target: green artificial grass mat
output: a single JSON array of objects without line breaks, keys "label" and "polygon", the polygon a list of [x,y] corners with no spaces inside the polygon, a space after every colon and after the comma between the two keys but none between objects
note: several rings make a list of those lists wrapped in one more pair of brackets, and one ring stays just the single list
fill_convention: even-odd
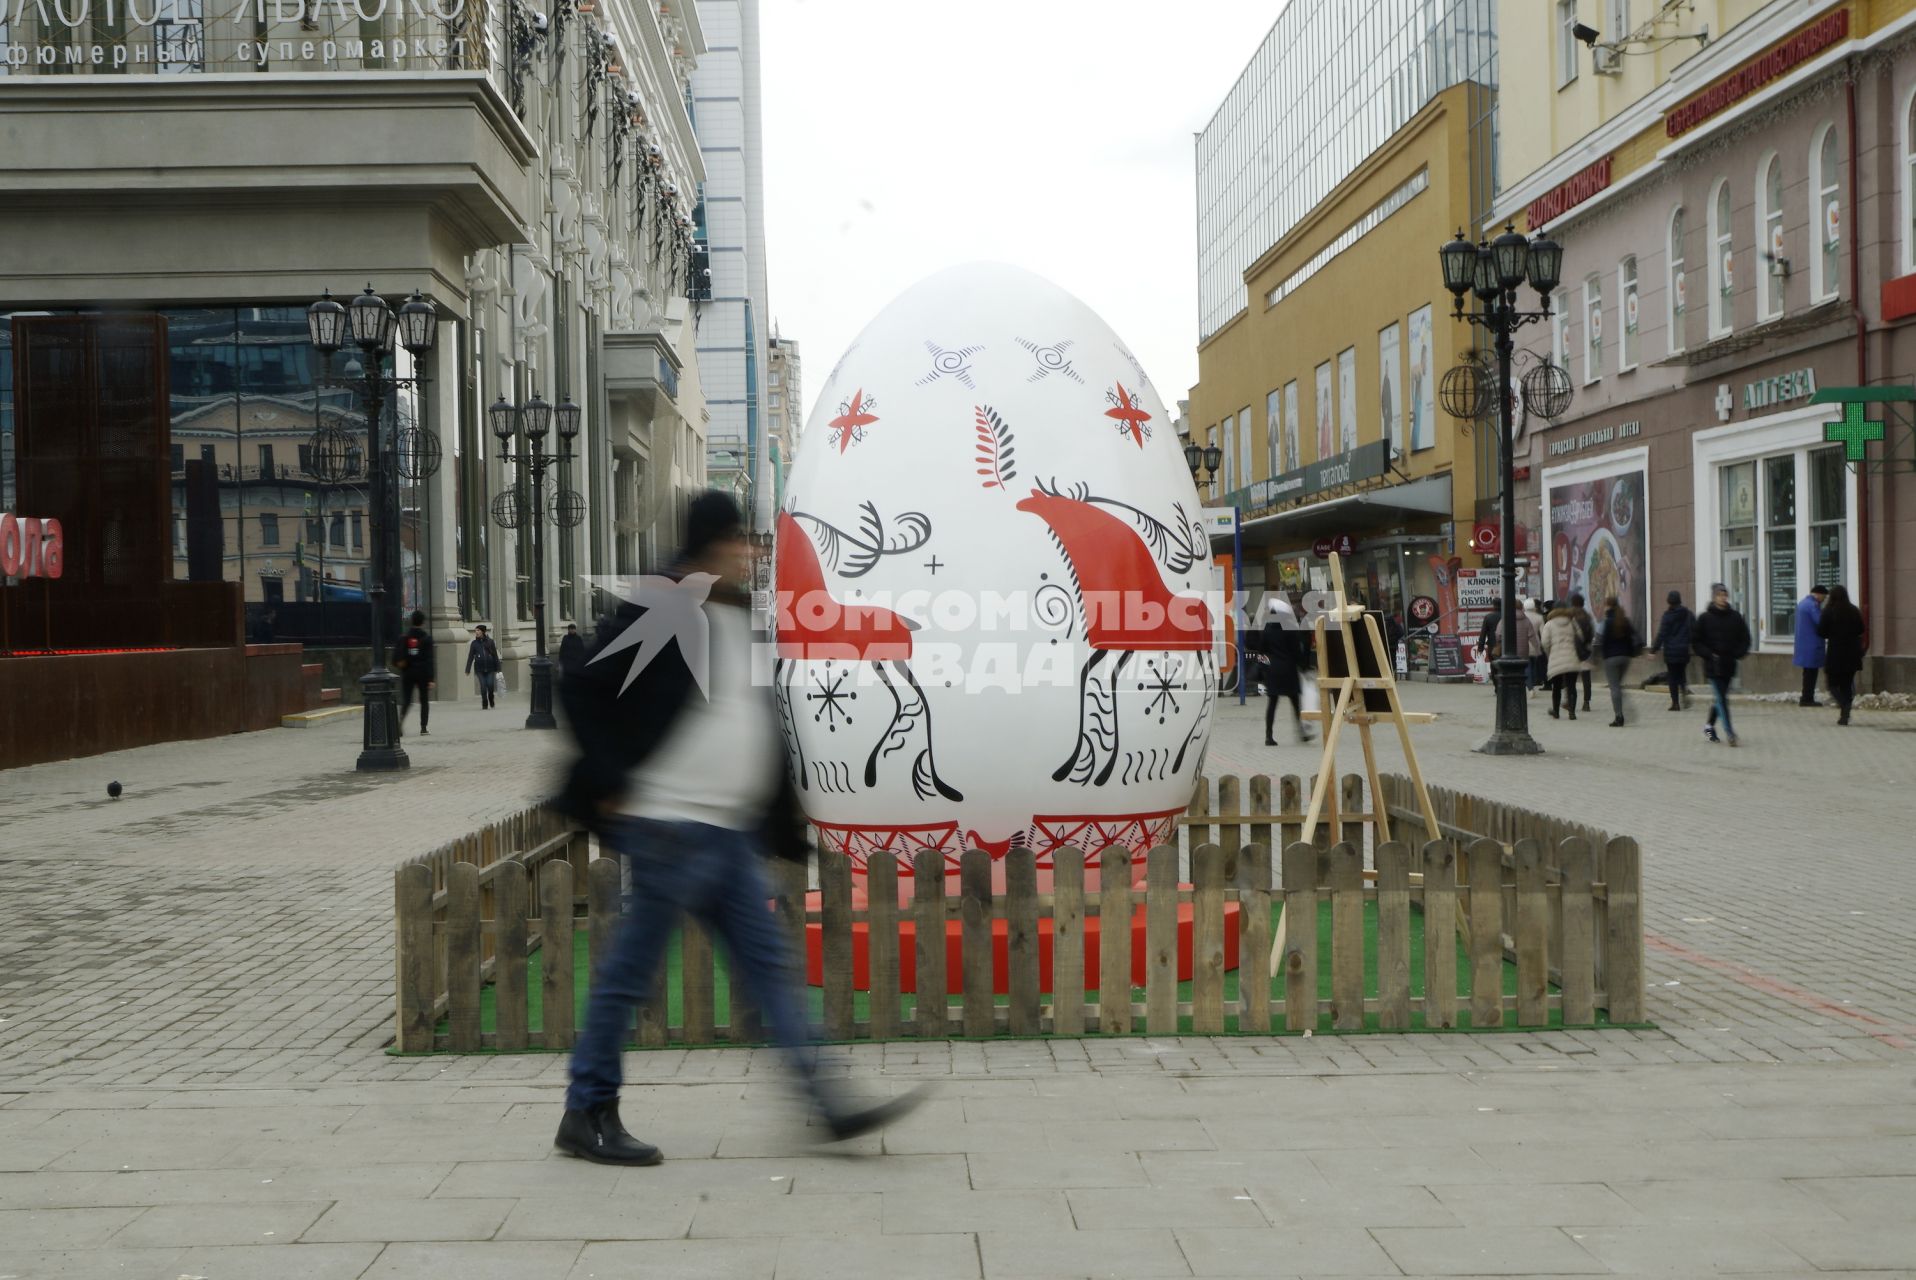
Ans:
[{"label": "green artificial grass mat", "polygon": [[[1469,958],[1459,942],[1456,965],[1461,1025],[1451,1028],[1427,1027],[1421,1005],[1424,988],[1424,915],[1416,910],[1410,913],[1411,1031],[1437,1033],[1562,1029],[1562,1011],[1550,1009],[1547,1026],[1519,1028],[1515,1010],[1506,1010],[1502,1028],[1468,1026],[1471,979]],[[676,932],[666,951],[667,1026],[677,1028],[683,1025],[681,937]],[[1317,975],[1320,1001],[1331,999],[1332,904],[1319,904]],[[579,928],[574,939],[575,1027],[583,1027],[586,1014],[590,963],[587,930]],[[1367,997],[1377,997],[1377,931],[1375,902],[1364,904],[1364,948]],[[730,1020],[729,980],[724,948],[714,947],[714,1025],[723,1028]],[[529,957],[527,978],[529,1030],[542,1029],[542,952],[536,951]],[[496,1031],[496,995],[490,983],[481,990],[481,1030],[483,1035]],[[807,987],[808,1017],[815,1027],[823,1018],[823,988]],[[1224,999],[1228,1011],[1239,997],[1239,974],[1235,969],[1225,972]],[[901,996],[901,1027],[911,1030],[917,997],[907,992]],[[1516,995],[1517,967],[1507,959],[1502,966],[1503,995]],[[855,991],[854,1020],[869,1019],[870,993]],[[1611,1023],[1604,1011],[1598,1009],[1596,1027],[1646,1027],[1650,1024]],[[1329,1013],[1320,1013],[1315,1033],[1333,1033]],[[1364,1032],[1380,1032],[1377,1013],[1366,1014]],[[1272,1001],[1283,999],[1283,977],[1272,979]],[[1238,1034],[1236,1013],[1226,1012],[1226,1034]],[[1191,1000],[1192,984],[1184,981],[1178,988],[1180,1002]],[[1183,1016],[1178,1021],[1179,1034],[1191,1034],[1191,1017]],[[724,1047],[732,1042],[720,1040],[709,1046],[641,1046],[630,1042],[627,1047]],[[1273,937],[1282,905],[1272,907]],[[1143,1001],[1144,988],[1132,988],[1133,1002]],[[955,994],[946,1001],[953,1007],[961,1006],[963,997]],[[448,1020],[442,1018],[436,1030],[442,1034],[449,1030]],[[1141,1018],[1135,1020],[1133,1034],[1143,1034]],[[1097,1001],[1098,991],[1086,991],[1086,1001]],[[1008,1005],[1008,996],[999,994],[994,1003]],[[1245,1034],[1297,1034],[1280,1030]],[[1050,993],[1042,993],[1041,1003],[1050,1004]]]}]

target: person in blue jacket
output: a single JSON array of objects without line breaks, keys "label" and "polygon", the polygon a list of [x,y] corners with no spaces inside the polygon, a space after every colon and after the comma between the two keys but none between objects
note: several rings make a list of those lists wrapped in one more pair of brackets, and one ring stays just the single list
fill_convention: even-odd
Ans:
[{"label": "person in blue jacket", "polygon": [[1803,671],[1803,679],[1800,706],[1817,707],[1823,705],[1815,698],[1817,678],[1825,663],[1826,644],[1820,632],[1822,609],[1828,593],[1824,585],[1818,584],[1797,604],[1794,615],[1794,665]]}]

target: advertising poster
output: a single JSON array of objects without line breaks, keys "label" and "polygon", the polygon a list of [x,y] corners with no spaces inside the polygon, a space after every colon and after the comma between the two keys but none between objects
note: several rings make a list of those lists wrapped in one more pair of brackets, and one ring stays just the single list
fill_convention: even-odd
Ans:
[{"label": "advertising poster", "polygon": [[1382,437],[1389,442],[1394,455],[1405,450],[1404,438],[1400,431],[1399,408],[1403,401],[1402,389],[1400,325],[1393,323],[1379,332],[1380,383],[1379,388]]},{"label": "advertising poster", "polygon": [[1405,410],[1409,420],[1409,448],[1413,451],[1433,448],[1435,443],[1435,385],[1431,306],[1427,305],[1410,314],[1408,319],[1409,391]]},{"label": "advertising poster", "polygon": [[1267,394],[1266,407],[1267,475],[1276,476],[1286,469],[1282,453],[1281,391],[1273,390]]},{"label": "advertising poster", "polygon": [[1299,406],[1298,383],[1293,379],[1284,387],[1283,416],[1283,466],[1280,471],[1300,468],[1304,465],[1299,446]]},{"label": "advertising poster", "polygon": [[1357,444],[1357,384],[1354,348],[1347,348],[1338,355],[1339,424],[1341,445],[1333,452],[1347,452],[1355,449]]},{"label": "advertising poster", "polygon": [[1315,407],[1317,426],[1317,461],[1326,460],[1338,452],[1332,386],[1332,365],[1328,361],[1315,367]]},{"label": "advertising poster", "polygon": [[1552,598],[1563,599],[1573,592],[1581,592],[1593,614],[1600,612],[1604,599],[1614,594],[1641,631],[1648,623],[1646,592],[1648,579],[1644,472],[1637,470],[1603,478],[1550,485],[1547,494],[1549,592]]}]

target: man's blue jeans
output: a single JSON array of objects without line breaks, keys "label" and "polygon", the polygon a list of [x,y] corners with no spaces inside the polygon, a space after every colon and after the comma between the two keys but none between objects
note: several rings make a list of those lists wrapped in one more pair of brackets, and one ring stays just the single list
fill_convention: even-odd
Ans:
[{"label": "man's blue jeans", "polygon": [[622,1081],[621,1050],[636,1007],[646,999],[680,913],[692,916],[725,945],[731,965],[762,1014],[776,1044],[789,1051],[808,1084],[814,1079],[805,1046],[808,1032],[797,994],[788,947],[767,904],[771,891],[763,871],[760,841],[755,833],[695,823],[623,819],[604,836],[630,869],[630,897],[608,958],[595,964],[585,1026],[574,1048],[566,1107],[579,1110],[616,1099]]}]

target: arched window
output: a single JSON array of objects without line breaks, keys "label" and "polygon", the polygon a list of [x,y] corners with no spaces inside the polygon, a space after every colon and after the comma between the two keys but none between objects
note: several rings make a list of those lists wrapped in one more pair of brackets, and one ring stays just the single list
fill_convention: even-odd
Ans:
[{"label": "arched window", "polygon": [[1637,258],[1631,256],[1623,259],[1618,268],[1620,326],[1619,357],[1619,373],[1635,369],[1638,361],[1638,340],[1639,318]]},{"label": "arched window", "polygon": [[[1902,119],[1903,186],[1904,224],[1902,238],[1902,269],[1905,273],[1916,271],[1916,89],[1913,89],[1907,99]],[[1820,144],[1820,137],[1813,146]]]},{"label": "arched window", "polygon": [[1759,164],[1756,192],[1758,261],[1757,265],[1758,321],[1776,318],[1783,311],[1785,278],[1782,265],[1785,260],[1780,157],[1772,152]]},{"label": "arched window", "polygon": [[1835,299],[1839,290],[1839,255],[1843,221],[1841,204],[1838,195],[1839,171],[1836,128],[1826,123],[1813,139],[1811,157],[1811,287],[1813,301],[1820,302]]},{"label": "arched window", "polygon": [[1596,382],[1602,377],[1603,326],[1601,281],[1598,275],[1590,275],[1584,283],[1584,330],[1586,357],[1585,384]]},{"label": "arched window", "polygon": [[1728,334],[1733,326],[1732,298],[1734,285],[1734,268],[1731,246],[1732,241],[1731,200],[1728,181],[1719,179],[1712,194],[1709,222],[1710,256],[1708,265],[1710,278],[1709,321],[1711,337]]},{"label": "arched window", "polygon": [[1668,321],[1668,349],[1671,354],[1683,351],[1685,341],[1684,328],[1686,316],[1686,288],[1684,246],[1684,212],[1680,205],[1672,212],[1669,227],[1667,258],[1668,270],[1667,293]]}]

